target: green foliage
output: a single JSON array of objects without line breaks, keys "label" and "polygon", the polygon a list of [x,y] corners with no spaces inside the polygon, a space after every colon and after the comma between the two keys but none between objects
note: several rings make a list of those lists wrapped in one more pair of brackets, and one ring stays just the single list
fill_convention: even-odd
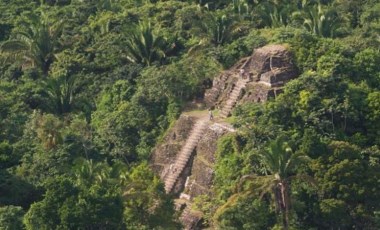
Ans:
[{"label": "green foliage", "polygon": [[215,176],[214,183],[217,188],[219,192],[218,196],[224,200],[230,196],[235,185],[238,180],[241,168],[239,166],[242,160],[239,157],[238,153],[239,150],[238,143],[234,136],[224,136],[218,143],[217,159],[217,163],[215,169]]},{"label": "green foliage", "polygon": [[123,178],[125,186],[123,196],[125,204],[124,219],[126,225],[133,229],[150,229],[154,228],[163,229],[176,229],[180,226],[173,220],[174,209],[173,208],[173,204],[169,196],[165,194],[163,185],[159,180],[150,170],[146,164],[142,164],[133,168],[130,173],[126,174]]},{"label": "green foliage", "polygon": [[221,45],[226,42],[229,41],[231,35],[232,29],[232,20],[227,15],[223,14],[217,14],[215,15],[211,15],[211,19],[208,24],[204,25],[210,38],[211,38],[211,42],[216,45]]},{"label": "green foliage", "polygon": [[220,63],[222,63],[225,68],[228,68],[234,65],[239,59],[243,57],[248,56],[251,54],[253,49],[257,48],[266,44],[267,42],[265,38],[259,35],[257,31],[252,31],[245,37],[239,38],[228,44],[216,50],[217,54],[217,58]]},{"label": "green foliage", "polygon": [[55,59],[55,54],[60,47],[60,37],[63,26],[62,22],[58,22],[50,24],[48,21],[47,16],[43,14],[41,16],[30,14],[25,17],[25,21],[21,21],[19,27],[14,30],[13,35],[10,40],[2,44],[0,48],[1,52],[8,54],[11,61],[20,61],[21,65],[27,67],[37,67],[45,74],[47,74],[51,65]]},{"label": "green foliage", "polygon": [[319,36],[328,37],[334,37],[339,26],[339,18],[337,12],[331,8],[330,9],[323,6],[319,3],[318,5],[313,5],[306,7],[305,14],[303,17],[304,21],[303,23],[306,29],[311,32]]},{"label": "green foliage", "polygon": [[22,219],[25,212],[24,211],[21,207],[17,206],[5,206],[0,208],[0,229],[5,230],[19,229],[23,229],[23,226]]},{"label": "green foliage", "polygon": [[[319,229],[342,228],[375,229],[379,227],[378,187],[380,128],[380,101],[379,6],[378,1],[331,0],[315,1],[235,0],[231,1],[81,0],[47,0],[39,1],[17,0],[1,0],[0,8],[0,140],[0,229],[180,229],[175,220],[173,206],[162,185],[145,163],[158,140],[178,117],[187,101],[202,98],[211,81],[222,69],[231,67],[242,57],[250,55],[253,49],[268,43],[284,44],[292,51],[300,77],[284,86],[282,94],[262,104],[243,104],[233,112],[237,133],[223,137],[219,143],[215,166],[213,194],[199,203],[211,228],[236,229],[278,229],[282,226],[300,229]],[[320,186],[318,194],[305,182],[306,174],[315,178]],[[313,159],[311,165],[288,163],[307,156]]]},{"label": "green foliage", "polygon": [[5,169],[17,164],[18,159],[17,156],[13,155],[13,150],[12,145],[10,145],[8,141],[4,141],[0,143],[0,162],[1,164],[0,169]]},{"label": "green foliage", "polygon": [[150,22],[140,22],[140,23],[135,32],[131,35],[130,39],[126,42],[126,46],[128,55],[128,59],[135,63],[139,63],[150,66],[153,62],[158,61],[158,62],[165,57],[165,53],[168,52],[169,47],[167,43],[163,37],[155,35],[151,26]]},{"label": "green foliage", "polygon": [[13,175],[5,170],[0,170],[0,191],[2,195],[0,198],[0,203],[4,205],[10,205],[21,206],[26,209],[36,200],[40,198],[40,192],[32,185],[22,178],[18,176]]},{"label": "green foliage", "polygon": [[379,86],[380,78],[380,68],[378,64],[380,60],[380,53],[378,50],[370,49],[366,49],[356,54],[354,59],[354,63],[356,67],[356,76],[358,80],[362,80],[366,81],[369,85],[373,87],[377,87]]},{"label": "green foliage", "polygon": [[238,197],[231,208],[230,207],[223,212],[223,214],[218,217],[219,220],[218,227],[222,229],[258,229],[267,229],[274,225],[275,221],[274,215],[264,201],[250,197]]},{"label": "green foliage", "polygon": [[276,28],[284,26],[287,26],[290,22],[290,17],[292,14],[296,9],[296,5],[287,3],[284,3],[280,4],[279,2],[273,1],[263,1],[254,9],[254,13],[259,15],[260,21],[262,25],[272,28]]},{"label": "green foliage", "polygon": [[380,26],[378,21],[380,17],[379,11],[380,7],[380,3],[373,1],[373,4],[368,4],[363,6],[364,10],[364,12],[359,16],[357,17],[360,17],[360,23],[364,28],[367,35],[372,36],[378,36],[380,32]]},{"label": "green foliage", "polygon": [[[376,193],[371,192],[379,189],[377,183],[373,182],[379,178],[378,170],[379,164],[378,159],[378,148],[371,148],[360,152],[357,146],[344,142],[334,141],[329,146],[329,155],[319,157],[313,164],[313,170],[317,179],[320,183],[323,199],[321,203],[321,214],[326,217],[330,214],[331,217],[329,226],[350,226],[352,225],[361,226],[361,228],[367,228],[373,225],[372,219],[373,211],[380,209],[373,202],[379,199]],[[331,213],[335,213],[337,215],[331,216]]]},{"label": "green foliage", "polygon": [[122,213],[122,205],[120,197],[114,191],[106,187],[101,187],[95,184],[83,190],[75,186],[70,180],[57,177],[55,180],[51,181],[46,185],[47,191],[42,201],[33,204],[24,217],[24,222],[27,229],[41,229],[64,228],[109,228],[120,229],[122,225],[121,217]]}]

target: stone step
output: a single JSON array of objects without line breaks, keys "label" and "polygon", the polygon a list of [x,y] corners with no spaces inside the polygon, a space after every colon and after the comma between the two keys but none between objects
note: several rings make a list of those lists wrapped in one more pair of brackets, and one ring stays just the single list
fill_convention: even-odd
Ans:
[{"label": "stone step", "polygon": [[187,151],[181,151],[179,155],[177,156],[176,160],[179,159],[181,159],[182,156],[190,155],[192,152],[191,150]]},{"label": "stone step", "polygon": [[186,166],[188,162],[187,163],[188,160],[184,161],[182,161],[177,163],[177,168],[185,167]]},{"label": "stone step", "polygon": [[181,155],[177,157],[177,159],[181,159],[181,156],[187,157],[189,154],[190,156],[193,151],[191,149],[190,151],[186,151],[181,154]]},{"label": "stone step", "polygon": [[184,158],[177,162],[175,162],[179,165],[185,164],[186,166],[188,159],[189,161],[189,157],[185,157],[187,158]]},{"label": "stone step", "polygon": [[177,164],[187,163],[187,162],[189,159],[189,157],[182,157],[184,158],[180,158],[176,163]]},{"label": "stone step", "polygon": [[187,162],[185,163],[181,163],[177,166],[181,168],[182,168],[183,171],[183,169],[187,164]]},{"label": "stone step", "polygon": [[187,164],[189,162],[186,161],[182,161],[184,162],[178,162],[176,166],[177,168],[178,173],[179,171],[183,170],[183,169]]},{"label": "stone step", "polygon": [[236,98],[240,96],[240,91],[236,93],[232,93],[229,98]]},{"label": "stone step", "polygon": [[241,91],[242,88],[240,87],[236,87],[231,91],[233,92],[237,92]]},{"label": "stone step", "polygon": [[167,192],[169,188],[170,190],[174,185],[175,182],[170,182],[166,184],[165,185],[165,189]]},{"label": "stone step", "polygon": [[190,157],[190,153],[188,156],[184,156],[178,159],[179,160],[175,163],[179,162],[177,163],[182,163],[183,162],[187,163],[187,161],[188,161]]},{"label": "stone step", "polygon": [[228,100],[233,100],[234,101],[238,99],[240,95],[240,94],[236,95],[231,95]]},{"label": "stone step", "polygon": [[207,121],[205,120],[198,120],[194,125],[191,131],[189,136],[184,145],[181,149],[179,153],[175,163],[175,167],[177,170],[175,173],[171,174],[166,178],[165,183],[165,189],[168,194],[173,188],[179,176],[180,175],[187,164],[195,147],[197,143],[200,139],[203,131],[206,127]]},{"label": "stone step", "polygon": [[194,151],[187,151],[189,152],[185,152],[177,157],[178,160],[182,158],[179,157],[183,156],[192,155],[190,154]]},{"label": "stone step", "polygon": [[236,93],[231,93],[230,98],[234,97],[238,97],[239,96],[241,91],[237,91]]},{"label": "stone step", "polygon": [[236,101],[240,95],[234,95],[230,96],[229,100],[232,101]]},{"label": "stone step", "polygon": [[194,144],[199,140],[196,139],[191,139],[193,140],[189,140],[182,149],[191,148],[192,148]]},{"label": "stone step", "polygon": [[193,145],[187,145],[187,146],[183,148],[181,152],[187,153],[190,152],[191,153],[193,151],[194,147]]},{"label": "stone step", "polygon": [[173,183],[169,183],[165,185],[165,191],[168,193],[171,191],[174,186],[175,182],[175,180]]},{"label": "stone step", "polygon": [[165,187],[169,187],[176,182],[174,181],[176,180],[171,179],[169,180],[165,183]]},{"label": "stone step", "polygon": [[182,149],[188,148],[192,148],[194,143],[195,143],[199,140],[195,139],[191,139],[193,140],[190,140],[184,145]]},{"label": "stone step", "polygon": [[185,150],[181,151],[179,157],[178,155],[177,159],[180,159],[180,156],[185,155],[189,155],[193,152],[193,148],[192,148]]},{"label": "stone step", "polygon": [[173,186],[175,184],[176,180],[170,180],[172,181],[167,181],[169,182],[165,184],[165,188],[169,188]]},{"label": "stone step", "polygon": [[170,178],[167,180],[167,184],[174,183],[176,180],[176,178]]},{"label": "stone step", "polygon": [[171,172],[170,177],[169,175],[167,179],[170,181],[171,180],[175,180],[177,176],[178,172],[177,174],[178,170],[177,172]]},{"label": "stone step", "polygon": [[181,160],[176,162],[177,170],[177,172],[180,167],[181,169],[181,165],[184,164],[186,165],[189,158],[185,158],[181,159]]},{"label": "stone step", "polygon": [[192,141],[187,143],[181,150],[188,150],[186,149],[191,150],[192,150],[193,146],[192,147],[193,143],[197,142],[194,140]]},{"label": "stone step", "polygon": [[172,177],[168,178],[168,183],[175,183],[178,177],[177,173],[173,173]]},{"label": "stone step", "polygon": [[186,152],[177,157],[176,161],[179,160],[188,159],[192,152],[193,151],[190,151]]},{"label": "stone step", "polygon": [[185,144],[185,146],[181,149],[185,149],[190,148],[190,149],[194,147],[194,145],[197,141],[198,140],[193,140]]},{"label": "stone step", "polygon": [[172,178],[168,179],[168,180],[166,184],[168,185],[172,184],[176,182],[177,178]]},{"label": "stone step", "polygon": [[189,159],[185,160],[182,160],[184,161],[178,162],[176,164],[178,169],[176,170],[184,168],[187,164],[188,162],[187,163],[188,160]]}]

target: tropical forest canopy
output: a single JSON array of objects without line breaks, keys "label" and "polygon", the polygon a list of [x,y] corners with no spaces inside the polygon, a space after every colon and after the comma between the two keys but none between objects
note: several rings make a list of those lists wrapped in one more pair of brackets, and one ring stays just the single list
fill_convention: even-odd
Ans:
[{"label": "tropical forest canopy", "polygon": [[239,132],[225,136],[219,142],[216,158],[213,197],[206,196],[196,200],[198,209],[204,213],[204,226],[222,229],[375,229],[380,227],[380,0],[227,0],[205,1],[105,0],[0,0],[0,229],[181,229],[171,198],[165,194],[163,184],[148,166],[151,150],[162,138],[169,126],[177,119],[187,102],[202,96],[209,81],[224,69],[228,69],[241,58],[250,55],[255,48],[268,44],[285,44],[293,54],[299,77],[286,85],[282,94],[266,103],[247,103],[235,109],[232,120]]}]

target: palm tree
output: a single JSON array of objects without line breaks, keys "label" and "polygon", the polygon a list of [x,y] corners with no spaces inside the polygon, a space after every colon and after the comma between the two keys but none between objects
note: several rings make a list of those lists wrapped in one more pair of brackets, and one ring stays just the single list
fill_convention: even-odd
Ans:
[{"label": "palm tree", "polygon": [[324,9],[320,3],[317,5],[312,5],[305,8],[305,13],[303,17],[304,21],[303,24],[306,29],[311,32],[319,36],[328,37],[333,37],[339,25],[339,18],[337,12],[333,9]]},{"label": "palm tree", "polygon": [[290,20],[289,15],[290,15],[296,10],[296,6],[292,3],[280,3],[268,1],[269,2],[261,2],[263,3],[257,5],[256,10],[265,26],[272,28],[276,28],[284,26],[287,26]]},{"label": "palm tree", "polygon": [[232,20],[231,19],[227,17],[228,16],[224,14],[222,15],[218,15],[214,17],[213,16],[213,21],[211,26],[209,27],[209,31],[212,37],[212,42],[217,45],[220,45],[227,41],[230,35],[231,28],[232,24]]},{"label": "palm tree", "polygon": [[44,90],[50,100],[50,105],[53,111],[60,115],[70,112],[72,109],[75,101],[74,98],[77,92],[77,88],[76,79],[71,75],[62,75],[62,76],[47,78],[44,84]]},{"label": "palm tree", "polygon": [[58,118],[51,114],[48,114],[44,115],[35,110],[34,111],[32,115],[32,121],[31,125],[33,130],[36,130],[36,135],[39,139],[40,140],[42,145],[46,150],[50,150],[54,148],[58,145],[62,143],[62,129],[63,125],[62,121]]},{"label": "palm tree", "polygon": [[107,181],[111,180],[114,175],[111,174],[113,174],[112,169],[107,163],[103,162],[95,162],[91,159],[85,159],[79,158],[78,160],[77,158],[76,166],[74,172],[74,177],[77,185],[80,186],[90,187],[93,184],[105,184],[108,182]]},{"label": "palm tree", "polygon": [[[283,138],[279,138],[270,143],[269,147],[266,151],[256,154],[262,167],[262,171],[263,175],[252,174],[243,176],[240,180],[239,189],[240,190],[246,181],[251,181],[254,188],[242,192],[240,191],[236,194],[230,197],[226,203],[219,210],[225,210],[227,205],[228,206],[232,204],[237,200],[236,198],[240,196],[246,196],[259,191],[261,199],[266,194],[271,193],[274,199],[276,210],[282,214],[282,220],[284,229],[288,229],[289,225],[289,213],[291,205],[290,199],[291,189],[291,180],[298,179],[315,185],[315,183],[312,177],[304,174],[296,174],[296,168],[310,159],[307,156],[301,153],[293,153],[292,149],[289,147],[288,143],[283,141]],[[217,211],[217,215],[220,215],[220,211]],[[256,186],[260,186],[258,190]]]},{"label": "palm tree", "polygon": [[248,15],[250,9],[247,0],[232,0],[232,8],[235,14],[238,14],[239,18],[242,19],[246,16]]},{"label": "palm tree", "polygon": [[0,45],[0,52],[6,54],[8,61],[19,61],[23,68],[36,67],[42,70],[43,74],[47,74],[51,65],[55,59],[55,55],[61,46],[60,42],[60,38],[62,31],[63,22],[48,23],[48,17],[42,13],[41,16],[33,15],[28,15],[25,21],[22,22],[19,29],[16,29],[9,40]]},{"label": "palm tree", "polygon": [[165,53],[168,49],[168,45],[163,37],[155,35],[151,26],[150,22],[140,22],[136,30],[130,36],[126,43],[126,46],[129,60],[136,63],[141,63],[149,66],[155,61],[160,61],[166,56]]}]

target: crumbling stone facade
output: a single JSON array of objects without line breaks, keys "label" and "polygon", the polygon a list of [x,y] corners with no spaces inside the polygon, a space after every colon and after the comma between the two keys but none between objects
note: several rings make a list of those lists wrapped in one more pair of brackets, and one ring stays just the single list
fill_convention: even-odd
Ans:
[{"label": "crumbling stone facade", "polygon": [[[213,87],[205,91],[204,103],[208,108],[212,107],[221,108],[225,106],[227,101],[237,85],[240,78],[244,78],[248,80],[240,92],[235,90],[235,97],[238,103],[254,102],[259,103],[264,102],[271,98],[275,97],[282,92],[282,86],[297,76],[297,71],[292,62],[292,56],[285,46],[277,45],[270,45],[255,50],[251,56],[241,60],[229,70],[223,72],[218,76],[213,79]],[[216,122],[212,122],[205,130],[200,140],[194,150],[184,169],[179,176],[170,192],[179,198],[179,210],[183,210],[181,220],[186,229],[197,229],[202,215],[191,211],[191,201],[196,197],[200,195],[212,195],[211,189],[213,181],[214,173],[215,154],[217,146],[217,142],[220,137],[227,133],[236,131],[230,125]],[[150,163],[153,170],[163,181],[167,178],[182,146],[185,144],[194,125],[198,118],[186,115],[181,115],[174,127],[172,127],[164,138],[156,147],[152,154]]]},{"label": "crumbling stone facade", "polygon": [[279,45],[268,45],[254,50],[253,55],[239,62],[239,63],[229,70],[223,72],[213,80],[213,87],[205,92],[205,97],[204,99],[206,106],[211,107],[215,106],[219,107],[223,106],[228,97],[229,93],[233,90],[234,86],[240,77],[239,70],[244,68],[244,72],[251,80],[247,85],[244,94],[240,98],[240,102],[245,102],[249,101],[258,102],[264,102],[270,98],[275,96],[282,92],[281,87],[292,79],[298,76],[298,73],[296,68],[292,62],[292,56],[285,46]]}]

